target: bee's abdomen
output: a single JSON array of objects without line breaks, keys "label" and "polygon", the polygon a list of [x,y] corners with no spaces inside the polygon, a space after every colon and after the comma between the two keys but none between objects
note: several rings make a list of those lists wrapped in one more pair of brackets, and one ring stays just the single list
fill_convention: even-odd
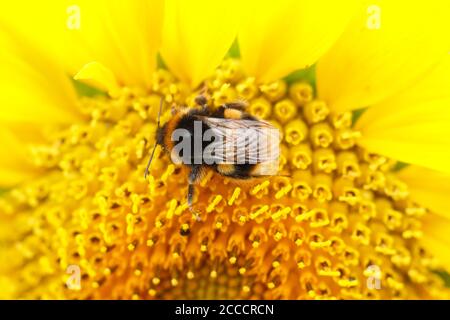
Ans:
[{"label": "bee's abdomen", "polygon": [[255,168],[255,164],[218,164],[215,169],[219,173],[225,176],[236,179],[248,179],[252,178],[252,174],[251,173],[254,169]]}]

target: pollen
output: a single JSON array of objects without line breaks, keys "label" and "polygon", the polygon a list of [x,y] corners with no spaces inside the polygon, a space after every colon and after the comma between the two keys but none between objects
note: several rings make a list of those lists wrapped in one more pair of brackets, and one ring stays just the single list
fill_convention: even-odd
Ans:
[{"label": "pollen", "polygon": [[[79,103],[85,115],[85,121],[57,131],[47,145],[34,146],[36,164],[46,172],[43,176],[14,189],[0,197],[0,222],[15,231],[0,239],[1,251],[0,283],[10,298],[126,299],[305,299],[408,298],[415,299],[448,297],[441,279],[431,271],[438,263],[420,244],[422,219],[429,212],[410,200],[408,186],[396,177],[393,160],[361,150],[356,144],[359,134],[352,127],[352,113],[333,114],[325,101],[316,98],[314,86],[302,80],[292,83],[281,80],[261,85],[245,75],[238,60],[228,58],[204,85],[192,91],[163,68],[154,73],[149,91],[123,87],[115,98],[105,96],[81,97]],[[188,169],[171,163],[167,156],[157,147],[148,179],[144,179],[145,166],[155,140],[156,120],[161,96],[167,104],[192,105],[193,97],[205,90],[211,108],[237,100],[247,100],[247,112],[275,124],[281,132],[280,176],[251,180],[242,184],[209,171],[197,185],[192,209],[186,203]],[[162,114],[163,124],[170,116],[169,107]]]}]

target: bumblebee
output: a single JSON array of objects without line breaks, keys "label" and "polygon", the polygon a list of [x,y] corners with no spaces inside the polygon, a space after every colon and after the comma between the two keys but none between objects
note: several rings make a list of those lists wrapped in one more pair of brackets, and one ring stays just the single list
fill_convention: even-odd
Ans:
[{"label": "bumblebee", "polygon": [[194,196],[194,185],[199,181],[206,170],[212,170],[221,175],[235,180],[247,180],[260,177],[277,175],[280,139],[278,129],[266,121],[260,120],[245,112],[246,103],[240,102],[227,103],[217,108],[208,107],[206,96],[200,95],[195,99],[196,108],[172,108],[172,118],[162,126],[160,126],[160,118],[162,107],[162,99],[160,106],[157,125],[156,142],[146,168],[145,177],[147,177],[156,147],[159,144],[171,157],[173,163],[189,166],[187,201],[191,210]]}]

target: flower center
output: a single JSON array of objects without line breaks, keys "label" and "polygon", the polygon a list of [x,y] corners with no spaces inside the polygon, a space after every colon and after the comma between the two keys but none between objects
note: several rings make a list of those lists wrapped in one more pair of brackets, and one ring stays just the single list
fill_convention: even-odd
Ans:
[{"label": "flower center", "polygon": [[[314,97],[314,87],[303,81],[288,83],[283,80],[259,86],[254,79],[244,77],[238,60],[228,59],[206,83],[211,108],[240,98],[248,101],[248,112],[273,123],[282,133],[280,175],[243,184],[211,172],[205,175],[197,187],[193,214],[186,203],[187,169],[171,164],[169,158],[157,149],[148,181],[144,180],[144,168],[155,139],[156,121],[161,95],[168,106],[173,103],[193,106],[198,90],[192,92],[165,70],[155,71],[151,91],[124,89],[117,99],[100,96],[79,100],[87,120],[58,133],[52,144],[35,148],[34,158],[38,165],[50,169],[46,176],[12,191],[0,203],[18,234],[11,239],[10,274],[15,280],[15,292],[35,297],[104,298],[309,298],[428,297],[436,287],[434,275],[429,271],[434,262],[417,241],[421,234],[420,220],[426,210],[409,201],[407,185],[395,178],[394,161],[361,149],[355,144],[360,134],[352,129],[352,114],[333,114],[325,102]],[[79,272],[79,286],[73,287],[74,274],[66,272],[71,265]],[[162,116],[163,123],[171,116],[167,107]],[[20,275],[12,275],[18,267]]]}]

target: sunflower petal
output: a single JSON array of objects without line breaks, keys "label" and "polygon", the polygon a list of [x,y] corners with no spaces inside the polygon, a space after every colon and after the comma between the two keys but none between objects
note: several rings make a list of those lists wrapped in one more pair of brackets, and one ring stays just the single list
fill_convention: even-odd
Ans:
[{"label": "sunflower petal", "polygon": [[448,236],[450,233],[450,220],[433,214],[430,214],[425,217],[423,224],[423,228],[424,234],[421,242],[433,255],[440,262],[441,266],[447,268],[450,264],[450,240]]},{"label": "sunflower petal", "polygon": [[354,11],[355,1],[329,1],[293,0],[272,2],[266,1],[244,1],[246,15],[239,32],[239,44],[244,67],[248,73],[254,76],[261,82],[267,82],[278,79],[296,70],[307,67],[315,63],[322,54],[332,45],[344,30]]},{"label": "sunflower petal", "polygon": [[0,167],[0,186],[3,187],[11,187],[16,185],[23,181],[24,181],[34,176],[32,173],[28,174],[28,172],[23,170],[13,170],[9,168],[6,168]]},{"label": "sunflower petal", "polygon": [[[444,57],[437,66],[425,74],[415,85],[400,92],[380,103],[375,105],[370,108],[370,114],[372,118],[379,117],[377,120],[380,125],[385,125],[392,120],[398,121],[399,119],[390,117],[386,117],[386,112],[390,114],[391,112],[391,108],[397,108],[397,106],[409,106],[408,108],[404,107],[402,111],[409,113],[412,107],[417,104],[435,100],[450,98],[450,54],[444,56]],[[358,119],[358,126],[362,128],[371,125],[371,119],[367,116]],[[397,113],[400,118],[404,116],[402,113]]]},{"label": "sunflower petal", "polygon": [[[0,149],[0,187],[10,187],[15,185],[26,179],[34,176],[38,172],[32,165],[27,151],[28,149],[25,145],[26,142],[36,141],[40,139],[38,132],[35,127],[26,126],[28,127],[15,128],[16,130],[11,126],[2,125],[0,128],[0,141],[2,145]],[[24,133],[25,136],[17,134],[19,132]],[[28,135],[34,135],[31,137]]]},{"label": "sunflower petal", "polygon": [[68,77],[60,66],[49,59],[44,54],[22,39],[12,30],[0,24],[0,45],[3,49],[0,53],[0,86],[2,90],[0,97],[0,123],[22,122],[35,123],[56,123],[72,121],[77,118],[76,107],[76,93]]},{"label": "sunflower petal", "polygon": [[450,245],[450,241],[448,237],[450,233],[450,204],[447,197],[450,193],[450,174],[443,173],[431,170],[418,166],[410,165],[400,171],[398,175],[403,181],[407,183],[411,199],[417,203],[432,211],[423,218],[423,226],[424,234],[421,240],[425,247],[445,266],[450,265],[450,256],[449,251]]},{"label": "sunflower petal", "polygon": [[358,143],[371,151],[385,155],[407,163],[415,164],[443,172],[450,173],[448,162],[450,158],[450,129],[448,125],[450,118],[450,58],[448,54],[441,63],[425,77],[413,86],[386,100],[369,108],[358,120],[355,127],[363,133]]},{"label": "sunflower petal", "polygon": [[27,151],[29,143],[44,141],[41,135],[42,128],[49,124],[69,123],[78,120],[80,116],[76,108],[76,93],[69,78],[61,67],[32,45],[22,39],[12,30],[0,24],[0,45],[3,49],[0,53],[0,86],[2,90],[0,97],[0,142],[2,146],[0,150],[0,186],[12,186],[30,177],[36,175],[37,171],[31,163],[30,156]]},{"label": "sunflower petal", "polygon": [[119,86],[114,75],[112,71],[101,64],[97,62],[92,62],[85,65],[74,77],[75,80],[81,80],[95,87],[99,88],[108,92],[113,97],[117,96],[119,92]]},{"label": "sunflower petal", "polygon": [[73,77],[86,63],[97,61],[113,71],[120,83],[131,86],[150,86],[152,72],[156,67],[156,53],[160,45],[163,14],[163,2],[158,0],[135,0],[131,1],[109,0],[101,0],[93,1],[83,0],[71,1],[67,0],[57,1],[44,0],[37,2],[30,2],[25,6],[20,2],[9,2],[2,7],[1,20],[5,21],[26,36],[29,41],[34,41],[63,63]]},{"label": "sunflower petal", "polygon": [[216,1],[196,0],[192,1],[172,0],[166,0],[165,15],[163,31],[163,40],[161,52],[164,60],[175,75],[194,87],[212,73],[230,48],[236,36],[238,24],[240,20],[237,8],[239,7],[237,1]]},{"label": "sunflower petal", "polygon": [[399,171],[398,176],[407,183],[412,200],[423,206],[444,217],[450,219],[450,202],[447,200],[450,193],[450,174],[443,173],[417,166],[411,165]]},{"label": "sunflower petal", "polygon": [[448,21],[450,7],[447,2],[435,0],[428,1],[426,6],[416,3],[405,3],[401,1],[381,0],[371,1],[369,6],[358,14],[343,35],[324,57],[320,59],[317,68],[317,75],[318,93],[321,98],[327,101],[334,110],[340,112],[370,106],[407,87],[413,83],[434,66],[437,62],[449,50],[449,43],[450,25]]}]

